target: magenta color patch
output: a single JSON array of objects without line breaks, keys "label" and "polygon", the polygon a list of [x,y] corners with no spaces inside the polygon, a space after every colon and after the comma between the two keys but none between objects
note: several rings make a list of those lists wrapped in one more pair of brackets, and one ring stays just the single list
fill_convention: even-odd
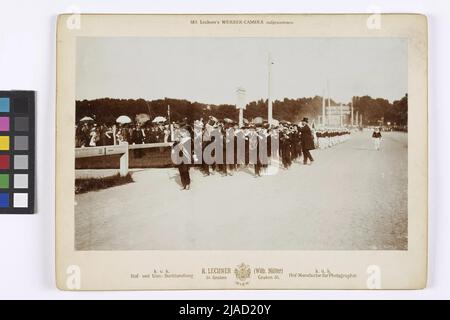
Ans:
[{"label": "magenta color patch", "polygon": [[0,117],[0,131],[9,131],[10,127],[9,122],[9,117]]}]

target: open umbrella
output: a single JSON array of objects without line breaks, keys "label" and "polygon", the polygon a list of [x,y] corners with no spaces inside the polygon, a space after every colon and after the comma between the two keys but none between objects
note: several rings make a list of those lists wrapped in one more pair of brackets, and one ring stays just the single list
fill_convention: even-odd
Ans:
[{"label": "open umbrella", "polygon": [[124,115],[120,115],[122,116],[119,116],[116,120],[117,123],[124,124],[131,123],[132,121],[129,116]]},{"label": "open umbrella", "polygon": [[135,118],[136,123],[140,124],[141,125],[150,120],[150,116],[148,114],[142,113],[141,114],[137,114]]},{"label": "open umbrella", "polygon": [[216,125],[218,121],[218,119],[212,116],[210,116],[208,121],[207,123],[212,126]]},{"label": "open umbrella", "polygon": [[253,123],[258,124],[262,124],[263,122],[263,118],[261,117],[256,117],[253,119]]},{"label": "open umbrella", "polygon": [[90,117],[86,116],[82,118],[81,117],[80,122],[83,122],[94,121],[94,119]]},{"label": "open umbrella", "polygon": [[152,122],[155,123],[165,122],[168,120],[164,117],[162,116],[158,116],[154,118]]},{"label": "open umbrella", "polygon": [[200,120],[195,120],[194,123],[193,122],[195,128],[203,128],[203,122]]}]

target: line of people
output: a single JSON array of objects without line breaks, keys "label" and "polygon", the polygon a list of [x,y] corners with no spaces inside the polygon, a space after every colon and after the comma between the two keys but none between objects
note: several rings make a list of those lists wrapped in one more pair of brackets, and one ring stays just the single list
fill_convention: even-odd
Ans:
[{"label": "line of people", "polygon": [[[191,157],[190,161],[177,164],[184,189],[190,189],[190,180],[189,169],[194,166],[198,168],[205,176],[217,172],[223,175],[231,175],[242,167],[254,167],[254,177],[261,177],[269,165],[275,166],[287,169],[294,163],[311,164],[315,161],[310,151],[316,148],[323,149],[344,141],[348,138],[350,131],[341,129],[328,129],[316,132],[309,124],[308,118],[304,118],[299,125],[281,121],[276,126],[265,123],[250,123],[244,126],[240,127],[230,119],[219,120],[210,116],[206,123],[201,119],[189,124],[186,118],[180,123],[165,124],[148,122],[143,124],[132,123],[111,125],[99,124],[93,121],[81,122],[75,127],[76,147],[89,147],[110,145],[126,142],[130,144],[137,144],[167,142],[175,141],[172,151],[177,145],[192,146],[188,148],[183,147],[179,150],[187,157]],[[208,150],[214,159],[210,161],[203,161]],[[214,146],[221,139],[220,147]],[[242,141],[242,150],[238,149]]]},{"label": "line of people", "polygon": [[[200,120],[194,122],[193,126],[184,123],[176,133],[176,142],[173,147],[174,153],[178,153],[185,159],[177,164],[182,182],[183,190],[190,188],[191,181],[189,171],[192,166],[197,167],[207,176],[214,172],[218,172],[224,175],[231,175],[240,168],[252,165],[254,169],[254,177],[260,177],[265,169],[275,161],[281,162],[282,168],[288,169],[294,162],[300,160],[303,156],[303,164],[312,164],[314,160],[310,151],[315,149],[315,134],[308,122],[308,118],[303,118],[300,126],[286,122],[282,122],[277,126],[271,126],[267,123],[253,124],[240,128],[234,122],[221,122],[211,119],[205,124]],[[205,156],[210,156],[214,159],[208,162]],[[241,145],[243,152],[238,152]],[[216,139],[222,139],[219,144]]]},{"label": "line of people", "polygon": [[326,129],[324,130],[316,132],[317,142],[316,144],[319,149],[324,149],[329,148],[337,144],[344,142],[349,138],[350,134],[350,130],[346,129]]}]

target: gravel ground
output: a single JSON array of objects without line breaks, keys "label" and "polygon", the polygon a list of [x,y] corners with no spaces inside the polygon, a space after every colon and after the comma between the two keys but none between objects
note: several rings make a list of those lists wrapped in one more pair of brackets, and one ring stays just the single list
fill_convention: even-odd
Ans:
[{"label": "gravel ground", "polygon": [[276,175],[254,178],[249,170],[243,170],[228,178],[217,174],[204,178],[198,170],[191,170],[192,184],[190,191],[180,191],[178,171],[174,169],[151,169],[133,172],[134,183],[76,196],[75,219],[76,228],[75,241],[77,250],[150,250],[154,249],[231,250],[407,250],[407,133],[383,133],[382,150],[374,151],[369,132],[353,134],[348,141],[327,150],[315,150],[311,153],[317,159],[313,165],[307,167],[295,162],[289,170],[281,170]]}]

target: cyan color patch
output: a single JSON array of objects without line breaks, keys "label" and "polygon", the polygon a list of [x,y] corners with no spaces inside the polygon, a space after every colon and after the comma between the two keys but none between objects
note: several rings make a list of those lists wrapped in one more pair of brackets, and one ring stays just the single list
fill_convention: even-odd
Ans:
[{"label": "cyan color patch", "polygon": [[0,98],[0,112],[10,112],[10,98],[6,98],[2,97],[4,98]]}]

